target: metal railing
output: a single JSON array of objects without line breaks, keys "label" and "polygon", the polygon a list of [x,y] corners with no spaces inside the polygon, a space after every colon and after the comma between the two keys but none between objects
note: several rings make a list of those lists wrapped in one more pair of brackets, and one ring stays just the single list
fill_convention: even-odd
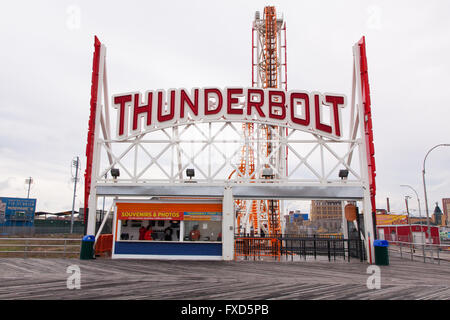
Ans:
[{"label": "metal railing", "polygon": [[313,256],[315,260],[319,256],[327,256],[329,261],[333,260],[336,261],[336,257],[347,259],[349,263],[351,258],[356,258],[362,261],[366,260],[366,252],[363,240],[355,239],[345,239],[341,237],[318,237],[314,236],[304,237],[282,236],[281,238],[282,242],[282,253],[286,258],[290,257],[293,262],[295,257],[303,257],[305,261],[308,256]]},{"label": "metal railing", "polygon": [[[53,226],[50,225],[46,226],[31,226],[27,227],[19,226],[0,226],[0,235],[13,236],[18,236],[16,237],[25,236],[43,235],[56,234],[70,234],[70,224],[65,226],[61,225]],[[73,234],[80,234],[80,235],[84,233],[84,226],[75,225],[73,229]]]},{"label": "metal railing", "polygon": [[327,236],[322,236],[284,235],[277,237],[257,237],[243,236],[235,235],[235,258],[240,257],[246,260],[252,259],[255,260],[260,257],[271,257],[279,261],[284,257],[284,259],[293,261],[302,257],[306,260],[307,256],[313,256],[315,260],[319,256],[327,256],[330,262],[333,258],[334,262],[338,256],[349,261],[352,258],[356,258],[362,261],[366,260],[366,252],[363,240],[355,239],[345,239],[340,236],[331,237]]},{"label": "metal railing", "polygon": [[[407,243],[411,243],[415,241],[417,242],[417,239],[413,239],[410,235],[396,235],[394,236],[390,234],[383,234],[382,239],[378,233],[378,239],[381,239],[386,240],[390,243],[401,242]],[[440,244],[441,242],[440,237],[438,236],[432,236],[429,238],[424,236],[423,238],[426,239],[426,244]]]},{"label": "metal railing", "polygon": [[[70,221],[64,220],[40,220],[36,219],[33,226],[17,226],[13,225],[9,226],[0,226],[0,236],[30,237],[36,236],[45,237],[49,235],[58,234],[62,235],[65,234],[71,234],[71,228]],[[75,221],[73,227],[72,234],[77,235],[81,235],[85,234],[85,225],[80,221]],[[102,233],[112,233],[112,220],[110,219],[106,221]],[[98,221],[96,224],[96,229],[97,231],[102,223]]]},{"label": "metal railing", "polygon": [[389,241],[389,254],[397,256],[403,259],[407,259],[420,261],[441,264],[441,262],[450,262],[450,245],[446,245],[428,244],[418,243],[399,241]]},{"label": "metal railing", "polygon": [[0,238],[0,257],[18,257],[22,256],[26,258],[34,256],[40,257],[59,256],[61,255],[65,258],[69,256],[79,255],[81,247],[81,238]]},{"label": "metal railing", "polygon": [[256,257],[272,257],[280,261],[281,251],[281,240],[277,238],[271,237],[249,237],[235,236],[235,259],[239,256],[244,257],[245,260],[252,259],[256,260]]}]

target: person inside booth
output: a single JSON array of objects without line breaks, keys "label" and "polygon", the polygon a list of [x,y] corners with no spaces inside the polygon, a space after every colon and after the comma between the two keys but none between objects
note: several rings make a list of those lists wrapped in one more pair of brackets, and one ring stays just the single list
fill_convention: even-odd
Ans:
[{"label": "person inside booth", "polygon": [[145,238],[145,234],[147,231],[147,229],[142,225],[139,230],[139,240],[144,240]]},{"label": "person inside booth", "polygon": [[145,235],[144,236],[144,240],[152,240],[152,229],[150,224],[149,224],[146,229]]},{"label": "person inside booth", "polygon": [[194,225],[192,230],[190,231],[189,236],[189,240],[192,241],[198,241],[200,238],[200,231],[198,229],[199,226],[198,225]]},{"label": "person inside booth", "polygon": [[171,227],[170,226],[168,227],[164,230],[164,240],[167,241],[172,241],[172,235],[173,231]]}]

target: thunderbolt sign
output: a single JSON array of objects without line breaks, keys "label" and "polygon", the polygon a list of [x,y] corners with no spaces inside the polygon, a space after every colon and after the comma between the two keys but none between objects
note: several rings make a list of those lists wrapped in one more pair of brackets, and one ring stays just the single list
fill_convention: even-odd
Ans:
[{"label": "thunderbolt sign", "polygon": [[[341,110],[346,104],[346,96],[341,94],[312,92],[294,90],[288,91],[273,89],[269,89],[234,87],[221,89],[212,87],[205,88],[194,88],[189,92],[185,89],[176,89],[147,91],[143,94],[139,92],[130,92],[112,96],[112,105],[117,111],[117,139],[122,140],[142,133],[164,128],[196,122],[233,121],[252,122],[285,127],[305,131],[334,139],[341,139]],[[325,112],[329,112],[328,124],[324,122]]]}]

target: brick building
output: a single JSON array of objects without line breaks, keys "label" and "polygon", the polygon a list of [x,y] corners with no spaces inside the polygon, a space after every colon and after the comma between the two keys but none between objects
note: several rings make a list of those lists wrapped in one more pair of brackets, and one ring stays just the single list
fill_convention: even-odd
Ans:
[{"label": "brick building", "polygon": [[342,220],[342,201],[318,200],[312,200],[311,203],[310,217],[311,221],[324,220],[324,219],[328,220],[332,220],[337,219],[340,221]]},{"label": "brick building", "polygon": [[311,225],[316,227],[324,232],[340,232],[342,224],[342,202],[333,200],[312,200],[310,213]]},{"label": "brick building", "polygon": [[450,198],[443,198],[442,200],[442,204],[443,208],[442,208],[444,215],[443,219],[444,221],[445,226],[448,226],[448,221],[449,223],[448,216],[449,212],[450,214]]}]

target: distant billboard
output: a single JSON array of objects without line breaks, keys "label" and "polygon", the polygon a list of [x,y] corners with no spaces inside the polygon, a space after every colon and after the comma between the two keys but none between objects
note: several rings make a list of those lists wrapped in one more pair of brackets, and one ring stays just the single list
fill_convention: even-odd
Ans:
[{"label": "distant billboard", "polygon": [[407,224],[408,222],[407,215],[403,215],[383,214],[376,214],[376,225],[394,225]]},{"label": "distant billboard", "polygon": [[34,221],[34,217],[36,205],[36,199],[16,198],[0,197],[0,226],[33,226]]}]

